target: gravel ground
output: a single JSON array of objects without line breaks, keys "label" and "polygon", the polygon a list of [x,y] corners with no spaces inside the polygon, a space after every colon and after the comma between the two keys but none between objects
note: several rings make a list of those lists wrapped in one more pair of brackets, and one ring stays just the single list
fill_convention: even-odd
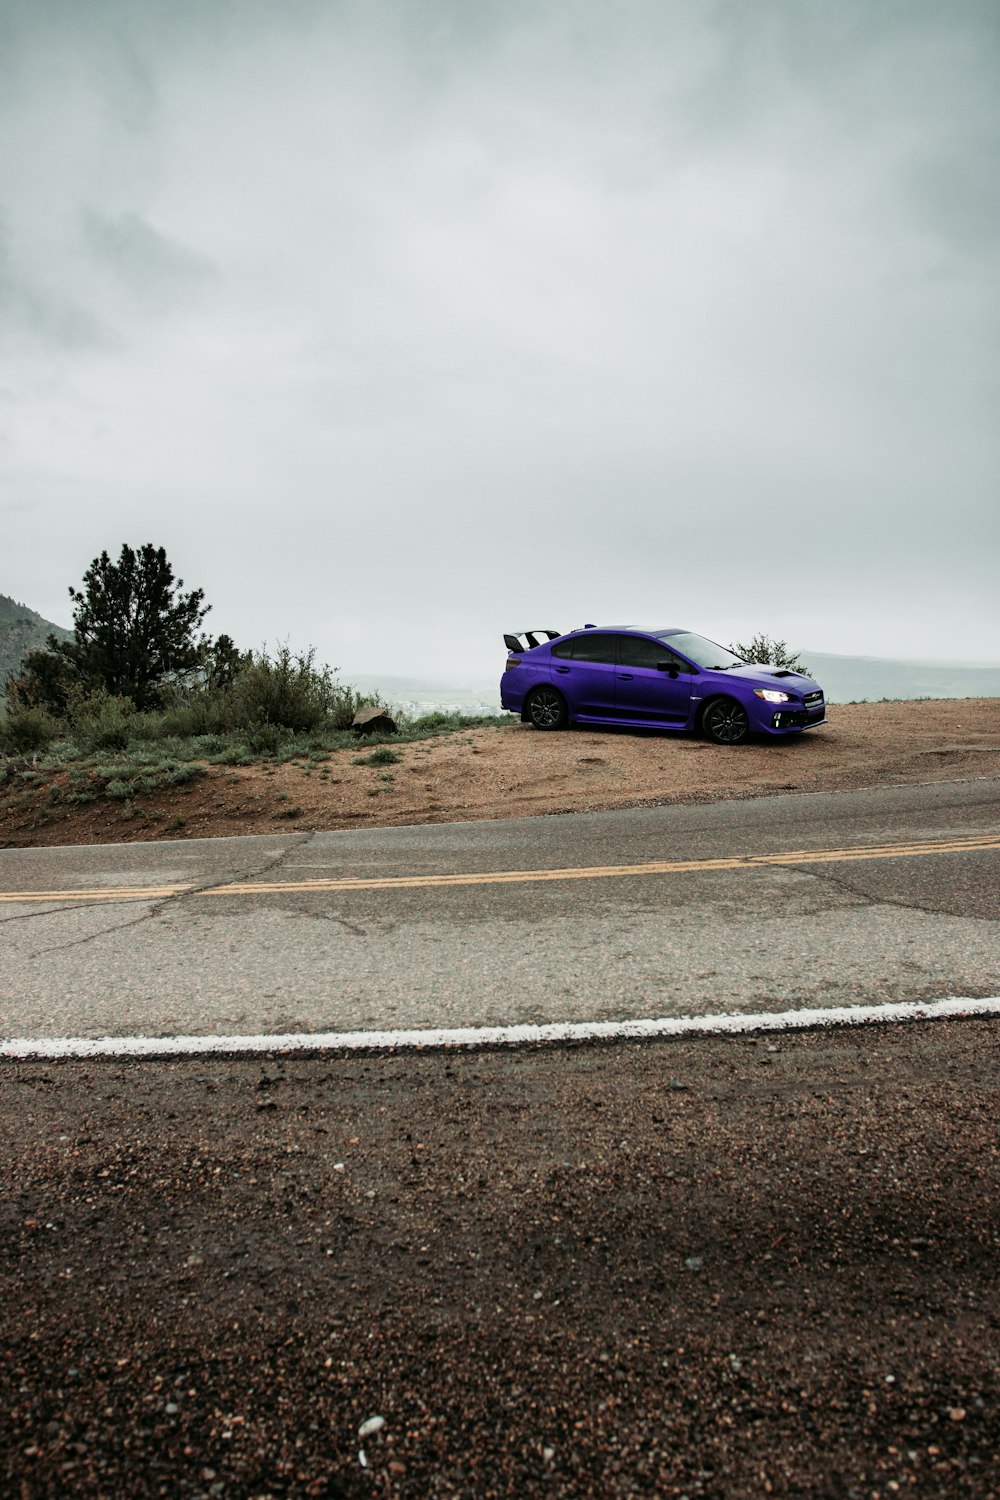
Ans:
[{"label": "gravel ground", "polygon": [[0,1068],[0,1493],[13,1496],[720,1496],[1000,1496],[1000,1156],[997,1121],[1000,1030],[993,1022],[965,1021],[786,1036],[497,1052],[7,1065]]},{"label": "gravel ground", "polygon": [[508,717],[494,726],[397,746],[399,760],[389,765],[356,764],[367,754],[363,745],[334,752],[323,762],[260,763],[244,767],[208,765],[205,775],[184,785],[136,792],[134,798],[79,802],[65,772],[50,778],[25,765],[0,793],[0,848],[423,824],[650,805],[700,803],[797,791],[837,790],[1000,775],[1000,698],[866,703],[829,706],[827,726],[790,740],[756,741],[737,747],[718,747],[690,734],[584,730],[543,734]]}]

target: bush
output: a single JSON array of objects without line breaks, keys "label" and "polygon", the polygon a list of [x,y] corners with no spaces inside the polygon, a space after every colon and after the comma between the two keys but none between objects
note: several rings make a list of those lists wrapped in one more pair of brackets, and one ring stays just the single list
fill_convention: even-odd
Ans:
[{"label": "bush", "polygon": [[163,738],[201,738],[220,735],[225,732],[227,725],[227,711],[226,694],[221,691],[196,690],[164,710],[157,717],[158,735]]},{"label": "bush", "polygon": [[294,656],[287,644],[278,648],[273,659],[265,652],[253,656],[251,662],[238,673],[226,696],[229,727],[250,731],[261,725],[276,726],[296,732],[311,731],[319,728],[327,718],[336,697],[336,686],[331,668],[316,668],[314,648]]},{"label": "bush", "polygon": [[37,706],[11,707],[0,726],[0,749],[9,754],[35,753],[46,750],[58,736],[60,729],[59,723],[44,708]]},{"label": "bush", "polygon": [[395,750],[387,746],[382,746],[372,751],[369,755],[354,757],[352,764],[359,765],[376,766],[393,764],[399,761],[401,757]]},{"label": "bush", "polygon": [[748,644],[737,642],[730,644],[730,650],[746,662],[766,664],[808,674],[808,668],[802,664],[797,653],[791,653],[785,640],[774,640],[763,634],[756,634]]},{"label": "bush", "polygon": [[257,756],[264,755],[273,756],[278,750],[285,735],[282,726],[267,722],[263,722],[247,728],[245,735],[247,745],[251,752]]},{"label": "bush", "polygon": [[99,693],[77,700],[71,708],[70,716],[77,741],[90,750],[125,750],[133,733],[136,710],[130,699]]},{"label": "bush", "polygon": [[178,786],[187,784],[205,774],[205,766],[189,763],[171,768],[167,773],[167,780],[170,784]]},{"label": "bush", "polygon": [[363,705],[378,704],[377,696],[360,694],[348,685],[338,682],[334,668],[316,665],[315,648],[294,654],[287,645],[281,645],[272,657],[266,652],[255,654],[241,667],[228,691],[218,698],[223,704],[226,727],[243,733],[263,725],[275,726],[295,734],[314,734],[320,731],[340,731],[348,729],[358,709]]}]

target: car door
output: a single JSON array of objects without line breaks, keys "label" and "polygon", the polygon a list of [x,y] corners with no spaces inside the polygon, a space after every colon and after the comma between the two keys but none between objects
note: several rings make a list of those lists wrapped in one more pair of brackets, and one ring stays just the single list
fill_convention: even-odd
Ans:
[{"label": "car door", "polygon": [[568,638],[553,645],[551,653],[552,681],[566,697],[571,715],[598,718],[613,718],[616,710],[616,652],[615,637],[607,632],[589,631]]},{"label": "car door", "polygon": [[659,641],[650,637],[619,635],[617,639],[616,699],[617,717],[634,721],[682,726],[689,722],[695,677],[689,665]]}]

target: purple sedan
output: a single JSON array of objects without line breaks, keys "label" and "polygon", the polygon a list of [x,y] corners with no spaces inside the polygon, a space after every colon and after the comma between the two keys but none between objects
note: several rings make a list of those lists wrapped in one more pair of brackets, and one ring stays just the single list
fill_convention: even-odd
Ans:
[{"label": "purple sedan", "polygon": [[544,630],[504,636],[509,652],[501,683],[501,705],[538,729],[557,730],[573,723],[700,731],[717,744],[742,744],[751,734],[788,735],[825,723],[825,696],[815,681],[800,672],[764,664],[748,664],[724,647],[682,628],[645,629],[588,626],[566,634]]}]

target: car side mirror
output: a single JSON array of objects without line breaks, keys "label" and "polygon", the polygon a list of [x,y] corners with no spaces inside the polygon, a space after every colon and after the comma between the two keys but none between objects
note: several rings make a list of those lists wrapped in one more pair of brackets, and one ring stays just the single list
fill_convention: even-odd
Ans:
[{"label": "car side mirror", "polygon": [[673,680],[679,676],[679,669],[676,663],[665,661],[657,662],[656,667],[658,671],[667,672]]}]

